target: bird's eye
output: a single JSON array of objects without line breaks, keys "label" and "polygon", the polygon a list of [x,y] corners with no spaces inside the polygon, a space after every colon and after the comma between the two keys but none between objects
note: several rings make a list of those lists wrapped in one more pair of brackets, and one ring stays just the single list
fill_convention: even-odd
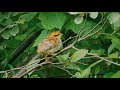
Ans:
[{"label": "bird's eye", "polygon": [[55,35],[53,36],[57,36],[59,35]]}]

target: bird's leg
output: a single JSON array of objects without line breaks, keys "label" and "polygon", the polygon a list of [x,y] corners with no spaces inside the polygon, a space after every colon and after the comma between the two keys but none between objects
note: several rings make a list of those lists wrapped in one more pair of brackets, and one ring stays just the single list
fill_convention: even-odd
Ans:
[{"label": "bird's leg", "polygon": [[[46,62],[50,62],[50,58],[55,56],[55,54],[48,52],[47,53],[45,56],[45,60]],[[50,56],[50,57],[49,58],[49,56]]]},{"label": "bird's leg", "polygon": [[50,58],[49,59],[48,55],[45,55],[45,62],[49,62]]},{"label": "bird's leg", "polygon": [[57,54],[51,54],[50,53],[51,57],[53,57]]}]

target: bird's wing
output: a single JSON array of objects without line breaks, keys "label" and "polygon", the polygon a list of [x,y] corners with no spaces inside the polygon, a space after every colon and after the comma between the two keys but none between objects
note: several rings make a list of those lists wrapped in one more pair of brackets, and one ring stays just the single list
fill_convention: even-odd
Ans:
[{"label": "bird's wing", "polygon": [[58,44],[54,46],[55,47],[51,49],[48,51],[54,53],[61,49],[62,45],[62,41],[60,39],[58,43]]},{"label": "bird's wing", "polygon": [[37,52],[40,53],[45,52],[54,47],[54,44],[48,41],[49,40],[45,40],[39,44],[38,47]]}]

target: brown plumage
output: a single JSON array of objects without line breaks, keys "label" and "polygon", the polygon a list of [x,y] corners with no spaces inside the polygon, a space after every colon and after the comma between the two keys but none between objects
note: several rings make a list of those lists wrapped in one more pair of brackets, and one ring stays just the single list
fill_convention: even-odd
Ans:
[{"label": "brown plumage", "polygon": [[47,55],[52,54],[58,51],[58,49],[59,51],[62,46],[62,43],[61,38],[62,34],[58,31],[57,32],[53,32],[47,36],[44,40],[40,42],[37,49],[37,53],[43,55]]}]

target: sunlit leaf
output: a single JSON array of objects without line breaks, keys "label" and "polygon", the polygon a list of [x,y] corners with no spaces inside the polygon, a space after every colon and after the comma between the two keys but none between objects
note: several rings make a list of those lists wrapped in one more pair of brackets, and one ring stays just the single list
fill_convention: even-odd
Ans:
[{"label": "sunlit leaf", "polygon": [[97,50],[93,49],[89,52],[91,53],[99,55],[103,55],[105,51],[106,50],[102,49]]},{"label": "sunlit leaf", "polygon": [[10,31],[6,31],[2,33],[1,32],[1,36],[5,39],[9,39],[11,36],[9,32]]},{"label": "sunlit leaf", "polygon": [[108,49],[108,54],[110,54],[115,48],[115,47],[112,43]]},{"label": "sunlit leaf", "polygon": [[69,62],[69,60],[68,60],[70,52],[66,53],[68,54],[60,55],[58,55],[57,58],[60,63],[67,62]]},{"label": "sunlit leaf", "polygon": [[14,16],[16,16],[20,14],[20,12],[15,12],[11,15]]},{"label": "sunlit leaf", "polygon": [[70,69],[76,70],[80,71],[81,70],[79,66],[80,65],[78,65],[74,63],[71,63],[65,68]]},{"label": "sunlit leaf", "polygon": [[77,51],[71,56],[70,61],[71,62],[76,62],[81,59],[87,54],[88,50],[82,49],[78,51]]},{"label": "sunlit leaf", "polygon": [[120,53],[116,52],[111,54],[107,57],[112,58],[118,58],[119,54]]},{"label": "sunlit leaf", "polygon": [[120,27],[120,18],[118,21],[111,25],[111,27],[115,30]]},{"label": "sunlit leaf", "polygon": [[25,20],[25,19],[22,18],[18,20],[17,23],[20,24],[24,24]]},{"label": "sunlit leaf", "polygon": [[71,77],[75,78],[81,78],[82,76],[80,72],[76,72],[74,76]]},{"label": "sunlit leaf", "polygon": [[74,15],[78,14],[80,12],[68,12],[69,14]]},{"label": "sunlit leaf", "polygon": [[98,66],[97,68],[96,66],[95,73],[96,75],[100,70],[100,66]]},{"label": "sunlit leaf", "polygon": [[108,21],[109,19],[110,24],[112,24],[116,22],[120,19],[120,13],[118,12],[111,12],[107,17]]},{"label": "sunlit leaf", "polygon": [[77,24],[81,24],[83,21],[84,20],[83,17],[79,16],[77,16],[74,20],[75,23]]},{"label": "sunlit leaf", "polygon": [[113,38],[112,41],[112,45],[113,43],[114,47],[120,50],[120,39],[118,38]]},{"label": "sunlit leaf", "polygon": [[96,19],[98,16],[98,12],[88,12],[90,13],[90,17],[94,19]]},{"label": "sunlit leaf", "polygon": [[18,35],[19,30],[18,26],[16,26],[11,29],[9,30],[11,31],[9,31],[12,36],[16,36],[17,33]]},{"label": "sunlit leaf", "polygon": [[88,78],[90,74],[91,70],[92,69],[88,67],[88,68],[82,71],[82,78]]},{"label": "sunlit leaf", "polygon": [[120,71],[118,71],[109,78],[120,78]]},{"label": "sunlit leaf", "polygon": [[41,12],[39,15],[38,19],[42,21],[41,22],[44,28],[47,29],[52,29],[56,28],[61,29],[65,22],[66,18],[65,14],[61,12]]}]

